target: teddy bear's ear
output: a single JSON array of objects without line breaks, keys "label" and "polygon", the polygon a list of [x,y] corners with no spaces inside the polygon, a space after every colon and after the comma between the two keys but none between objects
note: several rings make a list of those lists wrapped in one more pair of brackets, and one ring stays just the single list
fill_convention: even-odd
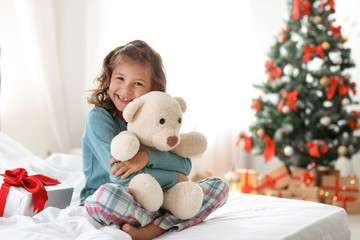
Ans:
[{"label": "teddy bear's ear", "polygon": [[145,101],[142,99],[135,99],[135,100],[127,105],[123,112],[123,117],[126,122],[133,122],[137,113],[138,113],[143,105],[144,105]]},{"label": "teddy bear's ear", "polygon": [[174,98],[180,105],[183,113],[185,112],[187,107],[186,103],[184,99],[180,97],[174,97]]}]

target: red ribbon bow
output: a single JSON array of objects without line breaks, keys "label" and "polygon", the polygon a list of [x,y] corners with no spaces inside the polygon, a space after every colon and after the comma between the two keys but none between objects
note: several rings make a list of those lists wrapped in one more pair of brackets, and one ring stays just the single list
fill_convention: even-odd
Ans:
[{"label": "red ribbon bow", "polygon": [[244,138],[244,144],[243,148],[248,152],[250,153],[252,148],[252,138],[248,136],[247,135],[246,133],[242,131],[240,134],[240,135],[236,143],[236,147],[239,147],[240,143],[242,138]]},{"label": "red ribbon bow", "polygon": [[268,75],[270,78],[270,82],[273,83],[274,81],[274,77],[279,78],[281,75],[281,69],[277,67],[276,68],[273,64],[273,59],[270,59],[268,63],[265,64],[265,68],[269,69]]},{"label": "red ribbon bow", "polygon": [[310,60],[313,53],[315,53],[319,55],[320,57],[324,57],[325,55],[322,49],[322,47],[321,45],[315,46],[317,47],[312,48],[307,44],[305,44],[304,49],[304,54],[302,58],[305,63],[306,63]]},{"label": "red ribbon bow", "polygon": [[302,18],[303,17],[307,15],[310,15],[310,9],[311,5],[310,1],[306,1],[302,2],[301,0],[294,0],[293,4],[294,8],[291,16],[293,20],[294,19],[299,19],[302,8],[303,8]]},{"label": "red ribbon bow", "polygon": [[[309,148],[309,155],[315,157],[320,158],[320,152],[323,154],[325,154],[328,150],[329,149],[327,144],[323,141],[321,140],[319,140],[315,142],[311,142],[304,144],[306,145],[304,146]],[[318,142],[324,144],[319,152],[319,149]]]},{"label": "red ribbon bow", "polygon": [[17,168],[12,170],[6,170],[4,174],[0,174],[1,176],[5,177],[3,180],[4,182],[1,187],[0,192],[0,217],[2,217],[4,212],[7,197],[11,186],[22,186],[26,190],[31,193],[32,193],[34,205],[33,213],[37,210],[39,212],[43,210],[45,204],[48,199],[47,193],[45,189],[44,185],[55,185],[61,183],[57,180],[40,174],[29,176],[27,172],[24,168]]},{"label": "red ribbon bow", "polygon": [[343,40],[343,38],[341,32],[341,26],[336,27],[331,24],[329,26],[329,30],[332,31],[333,36],[336,37],[334,36],[339,36],[339,38],[342,42]]},{"label": "red ribbon bow", "polygon": [[358,111],[351,111],[352,116],[349,121],[348,124],[352,131],[354,131],[356,127],[356,119],[360,116],[360,112]]},{"label": "red ribbon bow", "polygon": [[[335,0],[328,0],[328,5],[332,8],[330,9],[334,9],[335,4],[334,1]],[[320,0],[320,5],[323,9],[324,6],[324,4],[323,0]]]},{"label": "red ribbon bow", "polygon": [[333,98],[333,97],[335,93],[337,86],[337,85],[339,81],[343,81],[345,79],[341,76],[337,77],[331,76],[329,76],[329,80],[330,84],[328,91],[327,89],[326,95],[329,101],[330,100]]},{"label": "red ribbon bow", "polygon": [[275,143],[269,136],[265,136],[263,139],[263,141],[266,145],[265,147],[264,154],[263,156],[266,161],[269,162],[274,158],[275,154]]},{"label": "red ribbon bow", "polygon": [[296,177],[297,176],[292,176],[292,179],[297,180],[299,180],[305,183],[306,186],[309,186],[313,181],[314,183],[315,179],[314,175],[311,170],[306,170],[304,174],[302,175],[304,176]]},{"label": "red ribbon bow", "polygon": [[283,104],[285,103],[285,99],[287,99],[287,105],[294,111],[296,111],[296,103],[298,92],[298,91],[296,88],[295,90],[289,93],[290,92],[282,92],[282,99],[279,103],[278,106],[278,110],[281,112]]}]

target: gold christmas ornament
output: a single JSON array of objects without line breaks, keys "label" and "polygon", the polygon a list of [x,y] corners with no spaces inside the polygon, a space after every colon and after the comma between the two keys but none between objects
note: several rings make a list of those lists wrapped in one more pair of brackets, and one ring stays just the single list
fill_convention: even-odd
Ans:
[{"label": "gold christmas ornament", "polygon": [[290,146],[286,146],[284,149],[284,155],[288,157],[292,156],[294,152],[294,149]]},{"label": "gold christmas ornament", "polygon": [[290,107],[286,105],[282,107],[282,113],[285,114],[289,114],[291,111]]},{"label": "gold christmas ornament", "polygon": [[321,23],[322,23],[322,18],[319,16],[314,16],[313,20],[311,21],[316,25],[317,25]]},{"label": "gold christmas ornament", "polygon": [[324,50],[326,51],[330,49],[330,44],[326,41],[325,40],[322,44],[323,51]]},{"label": "gold christmas ornament", "polygon": [[319,81],[321,86],[326,87],[328,87],[330,83],[329,78],[325,76],[321,77],[320,81]]},{"label": "gold christmas ornament", "polygon": [[322,117],[320,120],[320,123],[324,126],[329,126],[331,122],[331,120],[328,116],[324,116],[326,117]]},{"label": "gold christmas ornament", "polygon": [[342,101],[342,105],[344,106],[348,106],[350,104],[350,100],[347,98],[343,98]]},{"label": "gold christmas ornament", "polygon": [[340,156],[344,156],[347,152],[347,150],[346,146],[344,146],[342,145],[338,147],[337,151]]},{"label": "gold christmas ornament", "polygon": [[265,130],[263,128],[259,128],[256,133],[259,138],[263,138],[265,134]]}]

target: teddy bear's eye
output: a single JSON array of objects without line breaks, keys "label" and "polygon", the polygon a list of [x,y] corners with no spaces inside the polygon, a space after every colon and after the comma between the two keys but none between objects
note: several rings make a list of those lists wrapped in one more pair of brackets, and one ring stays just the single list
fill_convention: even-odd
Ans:
[{"label": "teddy bear's eye", "polygon": [[164,124],[165,123],[165,119],[163,118],[161,118],[159,122],[160,124]]},{"label": "teddy bear's eye", "polygon": [[181,124],[182,120],[180,117],[178,120],[179,124]]}]

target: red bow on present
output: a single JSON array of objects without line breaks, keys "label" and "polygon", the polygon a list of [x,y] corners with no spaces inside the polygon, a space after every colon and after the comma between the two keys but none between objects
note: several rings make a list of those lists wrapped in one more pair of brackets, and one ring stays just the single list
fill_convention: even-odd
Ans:
[{"label": "red bow on present", "polygon": [[240,143],[242,138],[244,138],[244,144],[243,148],[248,152],[250,153],[252,148],[252,138],[248,136],[247,135],[246,133],[242,131],[240,134],[240,135],[236,143],[236,147],[239,147]]},{"label": "red bow on present", "polygon": [[307,43],[304,47],[304,54],[302,58],[305,63],[306,63],[311,59],[312,53],[316,53],[317,54],[321,57],[324,57],[325,55],[323,51],[322,52],[322,47],[321,45],[315,46],[317,47],[311,48]]},{"label": "red bow on present", "polygon": [[278,110],[281,112],[283,104],[285,103],[285,99],[287,99],[287,105],[294,111],[296,111],[296,103],[298,92],[298,91],[296,88],[295,90],[289,93],[290,92],[282,92],[282,99],[279,103],[278,106]]},{"label": "red bow on present", "polygon": [[301,0],[294,0],[293,4],[294,8],[291,16],[293,20],[294,19],[299,19],[301,11],[302,7],[303,8],[303,12],[302,17],[308,15],[310,15],[310,9],[311,5],[310,1],[307,1],[301,2]]},{"label": "red bow on present", "polygon": [[11,170],[6,170],[4,174],[0,174],[1,176],[5,177],[3,180],[4,182],[1,187],[0,192],[0,217],[2,217],[4,212],[6,202],[10,187],[13,186],[20,186],[32,194],[34,205],[33,213],[37,210],[39,212],[43,210],[45,204],[48,199],[47,193],[45,189],[44,185],[55,185],[61,183],[57,180],[40,174],[29,176],[27,172],[24,168],[18,168]]},{"label": "red bow on present", "polygon": [[265,68],[269,69],[268,75],[270,78],[270,82],[273,83],[274,79],[274,77],[279,78],[281,75],[281,69],[277,67],[273,66],[273,59],[270,59],[268,63],[265,64]]}]

